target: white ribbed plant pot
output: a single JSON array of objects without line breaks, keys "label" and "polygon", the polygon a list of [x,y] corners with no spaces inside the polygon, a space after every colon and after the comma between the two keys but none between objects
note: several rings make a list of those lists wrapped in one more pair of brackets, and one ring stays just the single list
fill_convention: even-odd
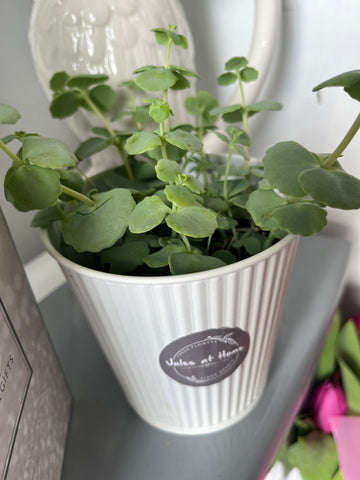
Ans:
[{"label": "white ribbed plant pot", "polygon": [[99,342],[130,403],[139,416],[154,426],[167,431],[184,434],[209,433],[226,427],[238,421],[255,406],[264,390],[288,283],[298,243],[298,237],[288,236],[264,252],[243,261],[213,270],[180,276],[140,277],[109,274],[89,269],[72,262],[59,253],[51,243],[47,231],[42,231],[42,239],[49,253],[58,261],[81,304]]}]

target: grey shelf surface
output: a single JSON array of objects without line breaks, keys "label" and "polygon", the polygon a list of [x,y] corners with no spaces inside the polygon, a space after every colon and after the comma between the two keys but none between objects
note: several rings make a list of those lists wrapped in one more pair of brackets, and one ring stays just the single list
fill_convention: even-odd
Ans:
[{"label": "grey shelf surface", "polygon": [[324,236],[317,236],[306,239],[301,239],[284,308],[267,385],[261,400],[249,415],[231,427],[213,434],[197,436],[182,436],[159,431],[139,419],[128,404],[76,300],[68,287],[64,286],[40,304],[40,308],[73,395],[73,408],[64,462],[62,480],[203,480],[254,480],[262,478],[305,395],[315,361],[319,353],[332,316],[340,298],[349,249],[347,242]]}]

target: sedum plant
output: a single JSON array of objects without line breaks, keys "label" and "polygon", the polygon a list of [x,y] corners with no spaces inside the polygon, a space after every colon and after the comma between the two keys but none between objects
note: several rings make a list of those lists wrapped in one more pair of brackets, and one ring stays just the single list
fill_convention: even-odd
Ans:
[{"label": "sedum plant", "polygon": [[[59,140],[19,131],[0,140],[0,149],[13,160],[4,180],[5,197],[20,211],[37,210],[32,226],[46,228],[53,224],[61,230],[63,250],[67,256],[89,266],[114,273],[135,275],[182,274],[221,267],[261,252],[289,233],[307,236],[320,232],[326,225],[326,208],[355,209],[360,208],[360,181],[344,171],[338,160],[360,126],[360,114],[356,119],[337,148],[330,154],[317,154],[292,141],[279,143],[269,149],[261,163],[252,161],[250,155],[251,141],[248,128],[249,118],[261,112],[279,110],[280,104],[268,101],[247,104],[244,92],[244,83],[256,81],[258,73],[243,57],[232,57],[225,65],[225,72],[218,79],[218,85],[238,85],[242,100],[240,104],[221,107],[215,97],[204,91],[186,98],[185,107],[194,119],[193,124],[172,125],[173,112],[168,100],[168,90],[186,89],[197,73],[170,63],[171,48],[187,48],[186,38],[172,25],[167,29],[157,28],[153,30],[158,43],[164,46],[164,62],[162,66],[149,65],[136,69],[133,78],[121,86],[128,89],[132,107],[130,111],[114,112],[116,93],[107,83],[107,75],[78,75],[70,77],[66,72],[57,72],[50,81],[53,97],[50,110],[53,117],[61,119],[72,115],[80,108],[95,114],[99,122],[91,137],[81,144],[74,154]],[[118,149],[119,165],[88,179],[80,169],[82,161],[109,147]],[[360,100],[360,71],[351,71],[333,78],[317,86],[315,91],[325,87],[340,86],[355,100]],[[215,156],[204,151],[203,142],[205,135],[216,135],[228,147],[226,156]],[[0,104],[0,124],[14,124],[21,117],[13,107]],[[114,121],[127,115],[133,122],[133,131],[120,131],[114,127]],[[136,93],[139,89],[147,94],[141,105],[136,105]],[[221,117],[226,125],[225,131],[219,132],[215,122]]]}]

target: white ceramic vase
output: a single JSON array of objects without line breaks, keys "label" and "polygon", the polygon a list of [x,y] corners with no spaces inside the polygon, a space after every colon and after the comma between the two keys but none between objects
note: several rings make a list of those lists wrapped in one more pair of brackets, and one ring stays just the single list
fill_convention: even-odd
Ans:
[{"label": "white ceramic vase", "polygon": [[167,431],[184,434],[210,433],[235,423],[255,406],[264,389],[285,296],[298,241],[297,237],[288,236],[267,250],[246,260],[213,270],[180,276],[140,277],[109,274],[89,269],[72,262],[59,253],[50,241],[49,233],[43,230],[42,239],[49,253],[58,261],[81,304],[99,342],[131,405],[143,419],[154,426]]}]

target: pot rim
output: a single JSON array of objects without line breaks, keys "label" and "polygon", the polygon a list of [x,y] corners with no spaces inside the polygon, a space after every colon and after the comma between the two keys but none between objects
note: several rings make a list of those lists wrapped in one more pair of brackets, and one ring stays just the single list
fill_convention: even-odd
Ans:
[{"label": "pot rim", "polygon": [[48,229],[41,229],[41,240],[45,248],[48,252],[60,265],[66,269],[75,271],[78,274],[98,279],[99,280],[112,281],[116,283],[133,284],[170,284],[191,282],[223,276],[252,266],[266,259],[284,248],[299,236],[289,234],[275,244],[263,251],[255,255],[235,263],[214,269],[187,274],[159,276],[140,276],[124,275],[105,272],[100,271],[83,266],[67,258],[57,250],[51,241]]}]

